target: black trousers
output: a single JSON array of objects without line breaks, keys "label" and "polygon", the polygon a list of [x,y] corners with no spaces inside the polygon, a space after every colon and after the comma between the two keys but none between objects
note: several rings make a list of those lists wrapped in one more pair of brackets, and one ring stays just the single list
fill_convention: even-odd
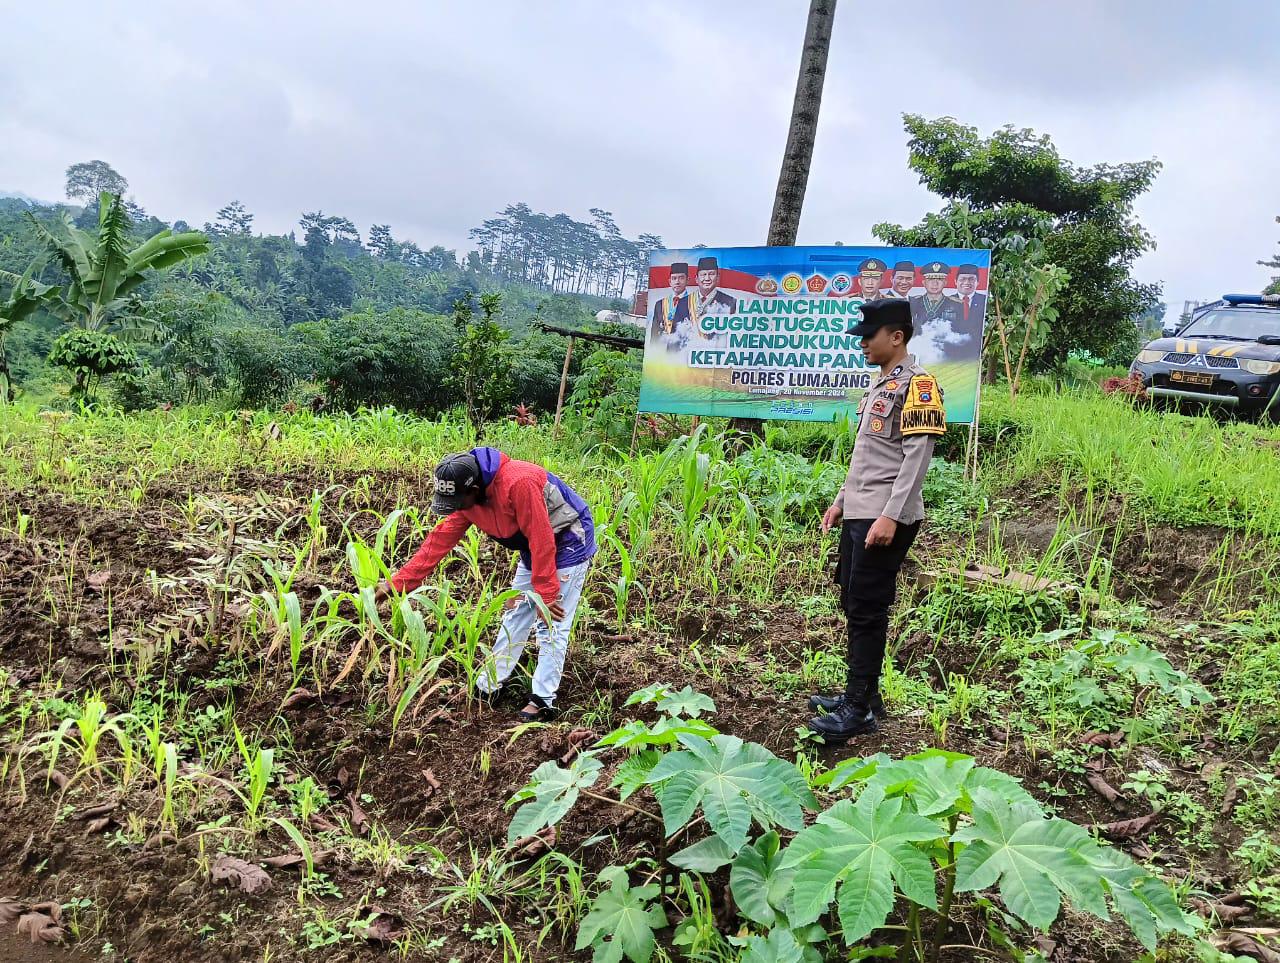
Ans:
[{"label": "black trousers", "polygon": [[874,519],[845,519],[841,531],[836,578],[841,594],[841,603],[848,619],[848,688],[859,678],[879,679],[886,650],[890,608],[896,597],[897,576],[920,527],[920,522],[898,525],[892,542],[886,546],[866,547],[865,539]]}]

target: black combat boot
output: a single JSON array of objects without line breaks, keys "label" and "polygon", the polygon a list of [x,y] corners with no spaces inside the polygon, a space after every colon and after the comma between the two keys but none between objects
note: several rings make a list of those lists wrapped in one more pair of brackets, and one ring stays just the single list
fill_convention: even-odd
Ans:
[{"label": "black combat boot", "polygon": [[854,736],[873,731],[877,728],[875,717],[868,703],[869,696],[876,680],[865,678],[854,679],[845,697],[832,712],[812,718],[808,724],[810,730],[822,736],[829,742],[843,742]]},{"label": "black combat boot", "polygon": [[[844,692],[830,695],[816,694],[810,696],[808,703],[810,709],[831,712],[840,706],[847,699]],[[877,684],[872,687],[868,696],[868,706],[878,719],[886,719],[887,713],[882,696]]]}]

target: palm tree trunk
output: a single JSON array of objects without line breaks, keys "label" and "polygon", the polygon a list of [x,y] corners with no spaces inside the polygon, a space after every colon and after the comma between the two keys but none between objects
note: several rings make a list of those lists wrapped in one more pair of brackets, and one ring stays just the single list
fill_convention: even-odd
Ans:
[{"label": "palm tree trunk", "polygon": [[770,223],[767,243],[772,246],[789,246],[795,243],[808,180],[817,127],[836,5],[836,0],[811,0],[790,126]]},{"label": "palm tree trunk", "polygon": [[[767,241],[769,246],[790,246],[795,244],[807,185],[816,133],[837,0],[810,0],[810,5],[789,131],[771,217]],[[732,428],[759,436],[763,434],[763,420],[753,418],[733,418]]]}]

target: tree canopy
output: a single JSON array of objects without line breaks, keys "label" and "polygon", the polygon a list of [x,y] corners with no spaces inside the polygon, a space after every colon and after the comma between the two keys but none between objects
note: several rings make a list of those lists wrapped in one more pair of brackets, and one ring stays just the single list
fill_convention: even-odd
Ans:
[{"label": "tree canopy", "polygon": [[[228,202],[196,233],[183,221],[161,222],[115,192],[103,208],[97,186],[126,191],[128,180],[102,160],[68,168],[68,194],[87,203],[44,205],[17,198],[0,198],[0,309],[0,393],[32,391],[44,396],[64,390],[59,368],[74,374],[76,395],[114,397],[130,407],[217,399],[243,405],[278,403],[293,397],[337,407],[388,404],[434,416],[459,403],[458,391],[446,387],[455,379],[461,342],[451,315],[458,300],[501,294],[491,319],[507,335],[502,397],[489,400],[494,418],[519,401],[542,413],[554,408],[565,347],[563,340],[532,330],[535,318],[591,330],[597,310],[621,304],[588,292],[622,295],[644,279],[648,248],[662,243],[654,236],[626,242],[607,211],[593,211],[590,225],[561,214],[547,220],[577,226],[557,237],[528,231],[531,221],[495,219],[507,226],[490,234],[497,247],[462,255],[441,245],[423,246],[397,235],[389,223],[372,224],[365,233],[349,216],[319,209],[302,212],[296,230],[285,235],[257,234],[255,213],[239,199]],[[105,335],[148,333],[127,358]],[[514,245],[523,245],[547,270],[540,274],[516,266]],[[102,334],[92,345],[62,338],[69,322]],[[100,361],[111,366],[90,377],[78,375]],[[574,376],[585,360],[579,351],[570,362]]]},{"label": "tree canopy", "polygon": [[[1156,307],[1160,286],[1140,283],[1130,274],[1136,258],[1154,247],[1153,239],[1133,215],[1133,202],[1149,188],[1161,166],[1157,160],[1080,167],[1063,158],[1047,135],[1007,126],[987,137],[949,117],[932,120],[906,114],[903,121],[909,137],[909,164],[925,187],[947,200],[940,217],[946,221],[960,205],[967,205],[969,222],[991,248],[1006,235],[1043,235],[1046,260],[1067,272],[1071,283],[1058,295],[1055,331],[1038,353],[1039,366],[1061,364],[1073,349],[1082,349],[1103,357],[1129,350],[1135,338],[1135,321]],[[875,226],[874,234],[888,244],[930,246],[942,243],[929,219],[912,228],[886,223]]]}]

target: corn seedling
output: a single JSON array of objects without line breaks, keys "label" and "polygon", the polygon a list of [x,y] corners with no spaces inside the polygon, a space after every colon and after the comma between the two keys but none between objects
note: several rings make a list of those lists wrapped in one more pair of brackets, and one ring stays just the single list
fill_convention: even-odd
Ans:
[{"label": "corn seedling", "polygon": [[51,778],[65,747],[76,753],[76,771],[74,778],[86,773],[100,778],[105,772],[101,753],[108,738],[115,743],[121,755],[121,782],[127,786],[131,778],[134,752],[132,741],[127,730],[134,718],[130,713],[111,714],[101,696],[94,694],[86,697],[75,716],[63,720],[57,728],[37,735],[30,740],[24,752],[41,752],[48,758],[46,778]]},{"label": "corn seedling", "polygon": [[251,832],[256,832],[261,828],[260,813],[274,774],[274,750],[260,745],[249,746],[238,726],[234,726],[235,741],[244,767],[245,790],[235,789],[246,810],[246,828]]}]

